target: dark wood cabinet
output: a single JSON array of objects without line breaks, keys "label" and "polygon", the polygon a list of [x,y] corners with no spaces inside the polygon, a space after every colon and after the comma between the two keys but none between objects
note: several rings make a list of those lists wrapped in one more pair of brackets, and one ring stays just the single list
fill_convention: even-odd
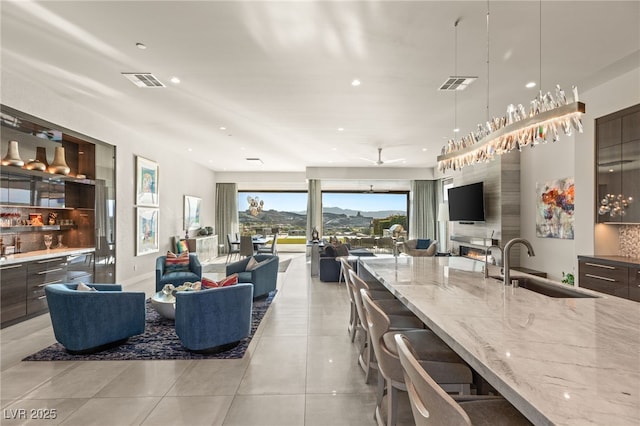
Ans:
[{"label": "dark wood cabinet", "polygon": [[630,262],[625,258],[617,256],[603,256],[599,257],[579,256],[579,286],[585,288],[607,294],[635,301],[640,302],[640,266],[636,263]]},{"label": "dark wood cabinet", "polygon": [[[597,183],[596,188],[596,223],[640,223],[640,185],[637,184],[640,180],[640,104],[596,119],[596,153],[597,157],[596,166]],[[625,198],[632,197],[635,201],[625,210],[625,214],[613,216],[608,213],[598,214],[601,204],[607,194],[620,195]]]},{"label": "dark wood cabinet", "polygon": [[628,283],[628,267],[616,266],[593,261],[584,261],[579,263],[579,280],[580,286],[603,293],[625,298],[629,298]]},{"label": "dark wood cabinet", "polygon": [[629,299],[635,301],[640,302],[640,267],[633,267],[629,269]]},{"label": "dark wood cabinet", "polygon": [[27,267],[25,263],[17,263],[19,264],[4,265],[0,267],[0,274],[2,277],[2,285],[0,288],[0,294],[1,306],[0,310],[1,322],[4,323],[17,319],[26,315],[26,294],[27,272]]},{"label": "dark wood cabinet", "polygon": [[44,287],[49,284],[62,283],[66,281],[67,273],[67,256],[60,256],[52,258],[29,262],[27,266],[27,315],[30,315],[46,311],[47,307]]}]

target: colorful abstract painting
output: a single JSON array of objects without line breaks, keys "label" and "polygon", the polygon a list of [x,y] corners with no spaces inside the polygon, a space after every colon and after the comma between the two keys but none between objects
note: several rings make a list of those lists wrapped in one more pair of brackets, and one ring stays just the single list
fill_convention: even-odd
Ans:
[{"label": "colorful abstract painting", "polygon": [[574,194],[575,186],[573,177],[560,179],[542,184],[538,182],[536,190],[536,195],[537,199],[536,204],[537,211],[536,222],[536,236],[544,238],[574,239]]}]

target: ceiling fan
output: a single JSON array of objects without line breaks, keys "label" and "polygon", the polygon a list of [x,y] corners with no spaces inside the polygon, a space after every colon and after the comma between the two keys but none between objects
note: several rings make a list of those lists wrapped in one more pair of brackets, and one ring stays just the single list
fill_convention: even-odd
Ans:
[{"label": "ceiling fan", "polygon": [[382,148],[378,148],[378,159],[376,160],[365,158],[360,157],[362,160],[370,162],[375,165],[378,166],[404,161],[406,159],[402,158],[387,160],[383,161],[381,157]]}]

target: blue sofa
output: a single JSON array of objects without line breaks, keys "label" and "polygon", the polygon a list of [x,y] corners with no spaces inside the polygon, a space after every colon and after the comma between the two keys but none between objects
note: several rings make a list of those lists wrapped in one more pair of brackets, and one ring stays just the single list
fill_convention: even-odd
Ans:
[{"label": "blue sofa", "polygon": [[143,333],[145,328],[145,292],[123,292],[120,284],[89,284],[98,291],[76,291],[77,284],[51,284],[44,287],[55,337],[70,353],[88,353],[97,352],[124,341],[129,337]]},{"label": "blue sofa", "polygon": [[156,292],[161,291],[166,284],[172,284],[177,287],[187,282],[194,282],[201,281],[202,275],[202,267],[195,253],[189,253],[189,267],[190,271],[184,272],[174,272],[166,273],[165,268],[165,264],[166,256],[161,256],[156,259]]},{"label": "blue sofa", "polygon": [[279,257],[272,255],[255,255],[254,257],[257,262],[267,261],[250,271],[246,271],[246,267],[251,257],[248,257],[239,261],[226,265],[226,276],[238,273],[238,281],[241,283],[252,283],[254,287],[253,292],[253,297],[255,298],[268,295],[271,291],[276,290],[279,264]]},{"label": "blue sofa", "polygon": [[240,283],[232,286],[207,289],[199,291],[180,291],[176,293],[175,331],[184,347],[195,352],[208,352],[225,350],[249,335],[251,331],[252,315],[253,286],[248,283]]}]

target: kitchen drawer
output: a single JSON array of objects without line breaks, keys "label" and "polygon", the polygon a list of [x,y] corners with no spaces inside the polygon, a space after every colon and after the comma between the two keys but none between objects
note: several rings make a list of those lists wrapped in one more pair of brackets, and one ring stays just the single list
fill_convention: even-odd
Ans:
[{"label": "kitchen drawer", "polygon": [[628,273],[628,267],[616,266],[589,261],[581,261],[579,264],[579,286],[600,292],[624,298],[629,298]]},{"label": "kitchen drawer", "polygon": [[0,267],[0,276],[2,281],[0,285],[0,295],[1,305],[0,310],[2,323],[22,317],[26,314],[26,283],[27,269],[26,264],[13,264],[11,265],[5,265]]},{"label": "kitchen drawer", "polygon": [[640,268],[629,268],[629,299],[640,302]]}]

